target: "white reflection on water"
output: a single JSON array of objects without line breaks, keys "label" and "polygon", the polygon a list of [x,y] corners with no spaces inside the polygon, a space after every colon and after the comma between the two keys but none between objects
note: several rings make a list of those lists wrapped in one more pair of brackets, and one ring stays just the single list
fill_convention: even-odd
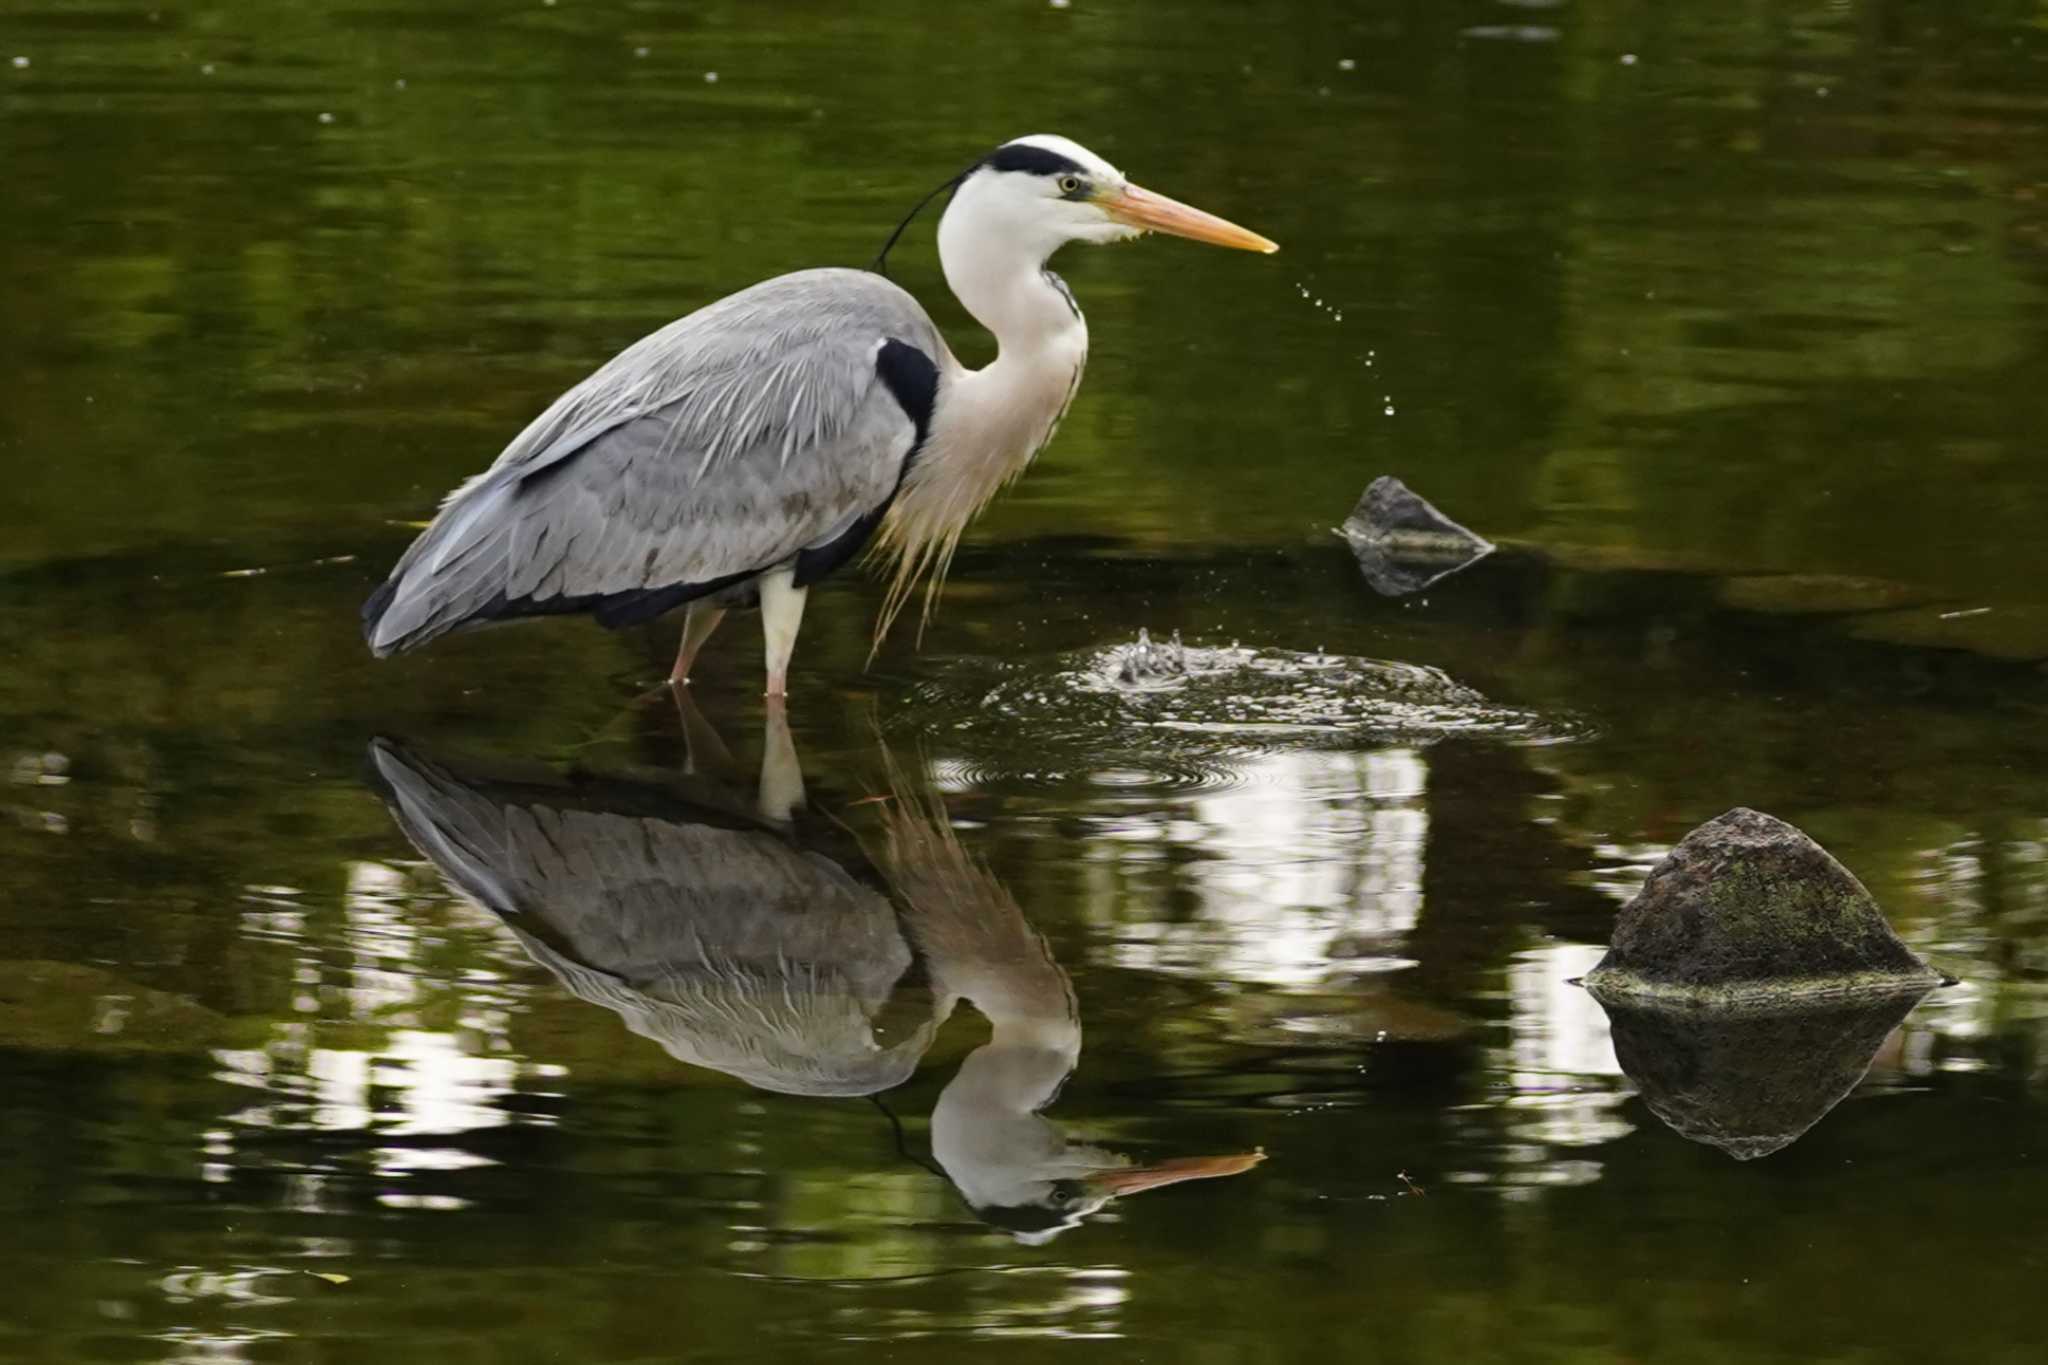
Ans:
[{"label": "white reflection on water", "polygon": [[[446,1171],[491,1163],[462,1145],[422,1143],[418,1139],[458,1136],[512,1122],[498,1101],[516,1088],[522,1070],[506,1034],[520,990],[495,973],[471,967],[457,979],[433,969],[429,956],[446,933],[466,927],[460,910],[442,905],[423,917],[405,872],[379,862],[345,863],[340,962],[317,942],[319,928],[301,911],[260,904],[243,909],[241,922],[251,937],[300,945],[290,973],[298,1021],[276,1024],[262,1047],[213,1050],[217,1079],[261,1092],[261,1099],[229,1115],[230,1128],[209,1130],[203,1152],[202,1177],[224,1182],[234,1169],[234,1129],[308,1129],[410,1140],[362,1149],[370,1169],[392,1179],[421,1170]],[[324,1176],[308,1173],[293,1177],[285,1202],[301,1212],[323,1212],[329,1193]],[[379,1199],[389,1207],[441,1210],[463,1207],[459,1198],[386,1192]],[[420,1027],[423,1018],[452,1016],[455,1028]],[[323,1046],[338,1028],[354,1046]]]},{"label": "white reflection on water", "polygon": [[348,924],[346,940],[354,958],[349,993],[357,1015],[372,1015],[414,1004],[420,991],[417,977],[418,931],[403,912],[403,878],[393,869],[379,863],[360,861],[348,865],[348,893],[343,901]]},{"label": "white reflection on water", "polygon": [[1508,968],[1508,1040],[1504,1047],[1491,1049],[1487,1070],[1504,1081],[1506,1096],[1496,1103],[1467,1107],[1455,1125],[1471,1145],[1477,1164],[1446,1174],[1452,1183],[1489,1186],[1516,1198],[1543,1188],[1593,1183],[1605,1168],[1586,1151],[1628,1136],[1636,1127],[1620,1112],[1634,1092],[1616,1060],[1606,1013],[1583,989],[1570,983],[1596,964],[1605,950],[1598,945],[1554,944],[1519,952]]},{"label": "white reflection on water", "polygon": [[251,1348],[268,1343],[290,1339],[291,1333],[272,1331],[205,1332],[197,1329],[179,1328],[156,1334],[154,1338],[171,1346],[174,1352],[162,1358],[162,1365],[219,1365],[223,1362],[245,1362],[253,1359]]},{"label": "white reflection on water", "polygon": [[[1294,752],[1246,759],[1239,785],[1191,797],[1182,805],[1109,820],[1090,855],[1111,862],[1110,877],[1092,879],[1091,909],[1102,921],[1120,921],[1111,959],[1121,966],[1281,986],[1310,986],[1336,973],[1407,965],[1397,952],[1400,938],[1415,927],[1421,906],[1428,767],[1419,749],[1400,748],[1358,753]],[[1173,893],[1195,901],[1191,916],[1127,893],[1126,879],[1144,880],[1164,858],[1175,862]]]},{"label": "white reflection on water", "polygon": [[937,1312],[929,1301],[900,1306],[868,1302],[864,1330],[849,1332],[837,1329],[848,1340],[896,1341],[957,1337],[1007,1339],[1114,1340],[1127,1336],[1123,1319],[1131,1297],[1127,1267],[1107,1265],[1015,1264],[989,1267],[959,1282],[951,1309]]},{"label": "white reflection on water", "polygon": [[1509,1129],[1519,1138],[1551,1146],[1592,1146],[1622,1138],[1635,1127],[1617,1112],[1630,1093],[1615,1055],[1606,1013],[1588,993],[1571,982],[1596,965],[1604,951],[1600,946],[1572,944],[1544,947],[1519,954],[1508,970],[1511,1005],[1508,1074],[1511,1087]]},{"label": "white reflection on water", "polygon": [[[278,1100],[239,1111],[233,1121],[247,1127],[291,1126],[333,1130],[375,1129],[391,1136],[446,1135],[505,1125],[510,1119],[494,1102],[515,1087],[520,1065],[509,1057],[472,1055],[453,1034],[397,1029],[378,1052],[314,1047],[301,1056],[288,1044],[261,1050],[214,1049],[218,1079],[264,1089]],[[288,1100],[311,1111],[293,1113],[288,1125],[280,1120],[277,1103]],[[431,1164],[420,1151],[405,1154],[411,1165]]]}]

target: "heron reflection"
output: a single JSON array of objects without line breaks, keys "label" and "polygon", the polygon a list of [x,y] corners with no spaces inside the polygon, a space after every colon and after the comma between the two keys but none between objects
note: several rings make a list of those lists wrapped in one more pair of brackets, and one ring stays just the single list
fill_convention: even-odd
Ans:
[{"label": "heron reflection", "polygon": [[[805,820],[801,774],[781,708],[770,708],[759,793],[750,807],[714,785],[500,772],[442,762],[382,739],[371,745],[372,768],[398,824],[457,892],[499,917],[529,954],[579,998],[607,1009],[681,1061],[718,1070],[763,1090],[806,1096],[877,1096],[909,1080],[941,1026],[964,999],[990,1021],[991,1038],[967,1057],[941,1092],[929,1122],[933,1157],[977,1216],[1027,1242],[1047,1241],[1115,1198],[1182,1181],[1240,1173],[1261,1160],[1257,1153],[1140,1163],[1069,1137],[1043,1114],[1079,1061],[1082,1034],[1072,986],[1047,945],[991,871],[963,848],[939,804],[884,757],[889,793],[875,811],[878,832],[860,844],[829,823]],[[701,723],[690,723],[694,751],[704,744]]]}]

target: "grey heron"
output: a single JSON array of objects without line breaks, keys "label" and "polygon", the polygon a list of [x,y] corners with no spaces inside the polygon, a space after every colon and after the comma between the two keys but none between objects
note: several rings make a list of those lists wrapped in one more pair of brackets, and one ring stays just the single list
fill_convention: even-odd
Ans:
[{"label": "grey heron", "polygon": [[580,612],[614,629],[687,608],[672,681],[685,682],[697,653],[729,607],[760,606],[768,694],[782,696],[809,586],[865,549],[894,563],[874,637],[877,644],[922,577],[927,614],[966,524],[1050,441],[1080,383],[1089,334],[1072,294],[1045,262],[1067,242],[1109,243],[1157,231],[1242,250],[1277,251],[1269,239],[1134,184],[1107,161],[1065,137],[1037,134],[1004,143],[926,198],[953,191],[938,228],[939,259],[950,290],[998,343],[996,359],[977,371],[961,365],[917,300],[878,272],[916,208],[885,245],[873,271],[824,267],[778,276],[708,305],[641,339],[560,397],[512,441],[488,470],[456,489],[363,608],[365,638],[375,655],[389,656],[457,630],[528,617]]},{"label": "grey heron", "polygon": [[1028,1242],[1043,1242],[1115,1198],[1183,1181],[1239,1174],[1261,1161],[1259,1152],[1142,1163],[1069,1137],[1042,1115],[1080,1059],[1081,1024],[1070,980],[994,873],[964,850],[934,798],[917,796],[893,767],[870,866],[857,875],[791,831],[802,792],[783,708],[770,708],[758,810],[684,804],[671,788],[632,782],[474,776],[379,740],[370,758],[394,818],[456,891],[501,918],[529,955],[579,998],[606,1009],[677,1058],[779,1093],[821,1097],[878,1095],[907,1081],[959,1002],[970,1001],[992,1029],[941,1091],[930,1120],[932,1152],[945,1176],[981,1218]]}]

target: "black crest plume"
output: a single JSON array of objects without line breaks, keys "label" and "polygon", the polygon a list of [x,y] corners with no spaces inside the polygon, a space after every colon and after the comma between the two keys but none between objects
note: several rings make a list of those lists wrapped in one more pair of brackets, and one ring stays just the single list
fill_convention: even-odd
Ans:
[{"label": "black crest plume", "polygon": [[892,232],[879,251],[870,268],[887,278],[888,274],[886,262],[887,255],[910,225],[932,200],[943,194],[956,189],[964,180],[988,161],[986,155],[977,159],[957,174],[931,191],[918,202]]}]

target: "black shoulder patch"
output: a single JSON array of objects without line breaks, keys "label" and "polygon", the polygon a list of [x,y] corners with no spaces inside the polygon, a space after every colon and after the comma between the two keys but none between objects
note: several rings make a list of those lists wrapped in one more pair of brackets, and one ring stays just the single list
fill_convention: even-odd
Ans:
[{"label": "black shoulder patch", "polygon": [[[928,438],[939,378],[936,363],[923,350],[893,337],[885,341],[876,356],[876,373],[914,425],[915,438],[899,473],[897,490]],[[893,501],[896,489],[890,496],[829,542],[799,551],[794,568],[794,584],[799,587],[807,586],[844,564],[863,548]]]},{"label": "black shoulder patch", "polygon": [[883,343],[876,357],[876,373],[913,423],[916,431],[916,442],[911,453],[913,457],[928,435],[938,384],[938,369],[932,358],[918,348],[893,337]]},{"label": "black shoulder patch", "polygon": [[983,163],[995,171],[1016,172],[1049,176],[1067,173],[1085,174],[1086,170],[1081,164],[1062,154],[1029,143],[1011,143],[998,148]]}]

